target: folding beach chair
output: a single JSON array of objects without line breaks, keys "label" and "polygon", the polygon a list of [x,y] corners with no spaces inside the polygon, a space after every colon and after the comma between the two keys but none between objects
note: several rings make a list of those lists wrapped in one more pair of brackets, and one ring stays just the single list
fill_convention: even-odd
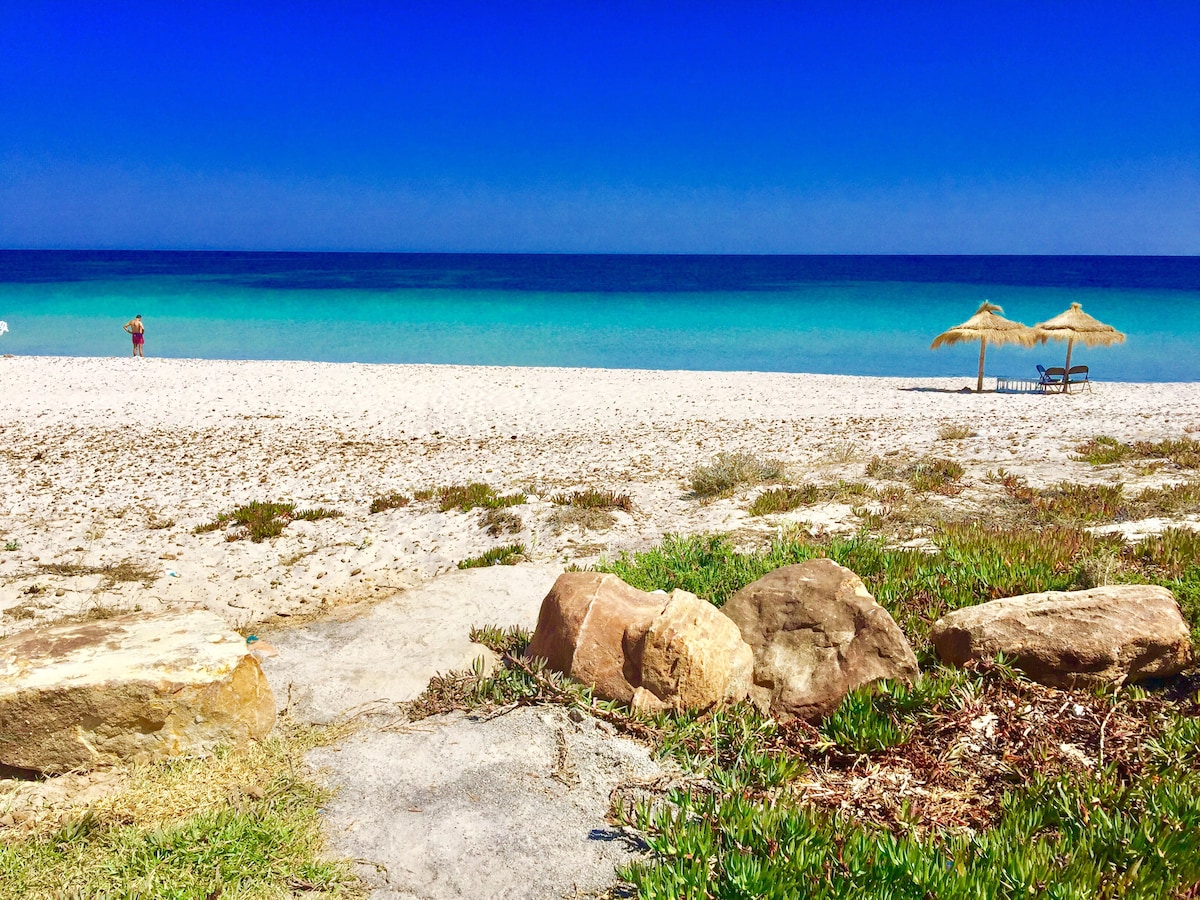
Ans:
[{"label": "folding beach chair", "polygon": [[1038,364],[1036,367],[1039,373],[1039,379],[1037,387],[1040,392],[1045,393],[1052,388],[1065,388],[1066,370],[1062,367],[1054,367],[1047,369]]},{"label": "folding beach chair", "polygon": [[1088,366],[1080,365],[1078,366],[1073,366],[1067,371],[1066,384],[1066,389],[1069,390],[1072,386],[1081,385],[1090,391],[1091,387]]}]

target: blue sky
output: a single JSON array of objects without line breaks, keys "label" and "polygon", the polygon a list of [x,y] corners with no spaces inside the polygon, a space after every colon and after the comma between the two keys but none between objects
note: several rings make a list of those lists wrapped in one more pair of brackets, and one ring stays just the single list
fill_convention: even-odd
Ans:
[{"label": "blue sky", "polygon": [[1200,3],[652,3],[203,3],[9,3],[0,4],[0,247],[765,253],[1200,253]]}]

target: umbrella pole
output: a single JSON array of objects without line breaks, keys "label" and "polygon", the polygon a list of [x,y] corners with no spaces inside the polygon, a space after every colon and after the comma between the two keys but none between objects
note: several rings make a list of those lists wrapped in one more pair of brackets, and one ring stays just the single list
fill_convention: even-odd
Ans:
[{"label": "umbrella pole", "polygon": [[982,392],[983,388],[984,369],[985,355],[987,342],[986,339],[981,339],[981,346],[979,360],[977,387],[976,392]]},{"label": "umbrella pole", "polygon": [[1073,339],[1069,339],[1067,345],[1067,350],[1066,361],[1064,369],[1063,384],[1063,391],[1064,393],[1068,392],[1068,388],[1070,364],[1073,346]]}]

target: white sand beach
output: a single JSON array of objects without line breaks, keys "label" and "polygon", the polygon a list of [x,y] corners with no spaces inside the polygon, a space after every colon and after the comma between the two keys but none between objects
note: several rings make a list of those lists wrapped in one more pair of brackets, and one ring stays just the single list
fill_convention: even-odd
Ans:
[{"label": "white sand beach", "polygon": [[[427,580],[494,546],[520,541],[535,563],[587,563],[601,555],[648,547],[668,533],[733,532],[748,539],[774,534],[782,519],[747,515],[755,489],[705,504],[690,496],[689,474],[724,450],[785,461],[793,481],[827,482],[859,477],[874,455],[951,456],[966,467],[969,490],[954,501],[986,510],[986,473],[1003,468],[1039,485],[1068,480],[1161,484],[1186,477],[1167,468],[1132,476],[1071,459],[1073,446],[1094,435],[1153,440],[1200,432],[1200,388],[1195,384],[1095,384],[1092,390],[1063,396],[958,392],[975,379],[908,379],[791,374],[102,358],[0,358],[2,448],[0,452],[0,635],[91,607],[152,609],[180,602],[210,607],[240,627],[307,615],[335,605],[382,598]],[[476,482],[528,494],[528,502],[511,510],[522,519],[519,533],[492,536],[479,524],[479,510],[442,512],[430,501],[370,514],[374,496]],[[337,510],[341,517],[291,523],[279,537],[258,543],[226,540],[222,531],[194,534],[194,528],[255,499]],[[613,527],[593,530],[557,526],[552,494],[588,487],[630,494],[635,512],[617,512]],[[832,504],[786,516],[825,529],[857,527],[849,507]],[[951,443],[937,434],[946,425],[964,425],[977,434]],[[105,568],[123,565],[142,571],[144,580],[121,581]]]}]

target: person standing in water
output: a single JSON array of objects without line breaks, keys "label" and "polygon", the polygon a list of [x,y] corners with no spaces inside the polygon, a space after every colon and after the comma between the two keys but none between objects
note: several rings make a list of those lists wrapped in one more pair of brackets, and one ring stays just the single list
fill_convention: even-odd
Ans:
[{"label": "person standing in water", "polygon": [[132,320],[125,324],[124,329],[126,332],[132,335],[133,348],[132,352],[134,356],[143,357],[144,339],[144,327],[141,314],[137,314]]}]

